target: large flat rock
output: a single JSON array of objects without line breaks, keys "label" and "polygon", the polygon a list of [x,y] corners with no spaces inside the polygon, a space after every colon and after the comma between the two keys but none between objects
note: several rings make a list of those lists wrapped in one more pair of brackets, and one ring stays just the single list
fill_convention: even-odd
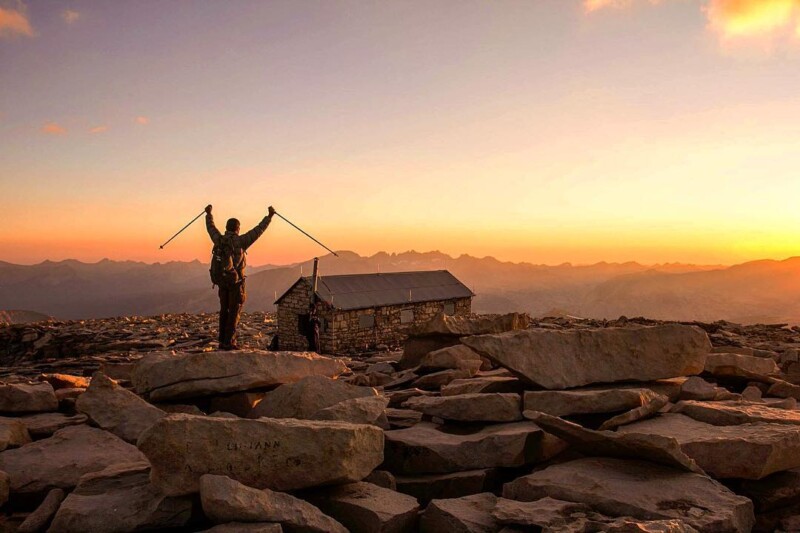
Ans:
[{"label": "large flat rock", "polygon": [[705,532],[749,532],[755,521],[752,502],[746,498],[735,494],[719,483],[703,475],[681,471],[649,462],[608,458],[585,458],[551,466],[505,484],[502,497],[522,501],[534,501],[546,497],[589,505],[596,511],[611,517],[628,516],[643,520],[660,520],[679,519],[698,530]]},{"label": "large flat rock", "polygon": [[420,362],[419,369],[420,372],[428,372],[447,369],[460,369],[469,371],[473,374],[480,370],[482,364],[482,360],[479,355],[469,348],[461,344],[444,348],[431,352],[424,356]]},{"label": "large flat rock", "polygon": [[731,426],[714,426],[680,414],[666,414],[653,419],[637,422],[619,429],[617,433],[625,435],[657,435],[676,439],[682,450],[710,475],[717,478],[760,479],[772,473],[800,467],[800,426],[783,424],[756,423]]},{"label": "large flat rock", "polygon": [[517,377],[499,376],[476,376],[472,378],[458,379],[452,381],[446,385],[441,387],[441,396],[447,396],[463,394],[486,393],[520,393],[524,391],[524,384]]},{"label": "large flat rock", "polygon": [[341,361],[311,353],[297,352],[272,352],[260,350],[243,350],[232,352],[172,353],[161,352],[148,355],[139,361],[132,372],[132,381],[137,392],[148,396],[151,401],[162,401],[205,396],[261,388],[266,388],[294,382],[311,375],[335,377],[346,371],[346,365]]},{"label": "large flat rock", "polygon": [[48,412],[22,416],[12,418],[8,417],[0,417],[0,420],[5,421],[11,420],[20,422],[26,427],[28,432],[33,439],[39,439],[52,436],[57,430],[70,426],[84,424],[89,420],[85,414],[68,415],[56,412]]},{"label": "large flat rock", "polygon": [[141,433],[161,418],[167,415],[166,413],[145,401],[134,393],[125,389],[101,372],[96,371],[87,390],[77,398],[76,407],[78,411],[87,415],[96,425],[113,433],[124,440],[135,443]]},{"label": "large flat rock", "polygon": [[174,413],[162,419],[143,433],[137,445],[152,463],[152,480],[169,495],[187,494],[198,491],[200,477],[205,474],[226,475],[248,486],[282,491],[362,480],[383,461],[384,432],[374,426],[337,422],[263,418],[257,420],[204,417]]},{"label": "large flat rock", "polygon": [[465,336],[491,334],[526,329],[530,320],[527,314],[510,313],[500,316],[460,317],[440,314],[424,324],[415,326],[409,331],[409,335],[404,345],[403,355],[399,363],[402,368],[411,368],[419,365],[424,356],[433,351],[460,344],[459,339]]},{"label": "large flat rock", "polygon": [[536,411],[559,417],[582,414],[600,414],[615,413],[634,409],[645,405],[658,396],[655,392],[646,388],[616,389],[612,387],[602,389],[547,390],[537,391],[526,391],[524,395],[524,410]]},{"label": "large flat rock", "polygon": [[725,377],[749,377],[754,374],[764,376],[772,374],[779,374],[780,370],[776,363],[773,359],[733,353],[712,353],[708,355],[705,364],[705,372],[716,376]]},{"label": "large flat rock", "polygon": [[127,531],[164,530],[185,526],[192,515],[192,499],[188,497],[167,497],[149,482],[149,465],[145,462],[114,465],[101,471],[82,476],[78,485],[61,504],[48,531],[54,533],[111,533]]},{"label": "large flat rock", "polygon": [[55,411],[58,407],[58,402],[53,388],[51,384],[46,382],[28,383],[6,383],[0,382],[0,413],[19,414],[26,413],[49,412]]},{"label": "large flat rock", "polygon": [[200,495],[204,514],[216,523],[239,522],[277,522],[290,531],[300,531],[310,533],[347,533],[347,529],[341,524],[310,503],[285,493],[249,487],[227,477],[209,474],[201,477],[200,484]]},{"label": "large flat rock", "polygon": [[524,421],[473,428],[458,427],[422,422],[410,428],[386,431],[385,467],[395,474],[447,473],[495,467],[518,467],[546,460],[564,449],[564,442],[545,433],[533,422]]},{"label": "large flat rock", "polygon": [[324,376],[310,376],[301,379],[294,383],[285,384],[265,394],[262,400],[249,413],[248,418],[268,417],[273,418],[287,418],[312,419],[317,412],[323,409],[331,407],[341,402],[353,399],[378,396],[377,391],[371,387],[356,386]]},{"label": "large flat rock", "polygon": [[609,383],[621,381],[646,381],[697,374],[703,371],[706,356],[712,347],[707,334],[699,328],[681,325],[663,325],[650,327],[555,331],[547,330],[529,330],[464,338],[462,342],[483,356],[508,369],[526,381],[548,389],[561,389],[599,383]]},{"label": "large flat rock", "polygon": [[146,460],[136,447],[103,430],[82,425],[65,427],[56,432],[52,437],[31,443],[21,447],[0,452],[0,469],[10,475],[12,492],[22,494],[42,494],[53,488],[71,489],[76,486],[82,475],[104,469],[116,463],[142,462]]},{"label": "large flat rock", "polygon": [[417,514],[420,506],[415,498],[368,482],[358,482],[319,490],[308,497],[325,512],[346,526],[351,533],[369,533],[376,532],[409,533],[417,531]]},{"label": "large flat rock", "polygon": [[723,401],[707,402],[686,400],[680,402],[671,410],[675,413],[680,413],[699,421],[718,426],[738,425],[740,424],[762,422],[779,424],[800,425],[800,410],[790,410],[773,407],[760,403],[752,403],[744,401]]},{"label": "large flat rock", "polygon": [[541,413],[526,411],[525,416],[533,420],[545,431],[567,442],[578,451],[589,456],[603,456],[646,460],[678,469],[699,473],[703,473],[702,469],[686,454],[681,450],[679,442],[674,438],[660,435],[642,434],[625,434],[620,432],[591,430],[559,418]]},{"label": "large flat rock", "polygon": [[466,422],[514,422],[522,419],[520,395],[512,393],[480,393],[474,394],[434,397],[417,396],[406,401],[403,407],[419,411],[426,415],[433,416],[446,420]]},{"label": "large flat rock", "polygon": [[457,498],[437,499],[430,502],[423,514],[420,521],[420,532],[425,533],[438,533],[442,532],[455,533],[494,533],[500,530],[500,526],[492,515],[497,502],[497,497],[491,493],[481,493]]},{"label": "large flat rock", "polygon": [[452,316],[441,313],[427,322],[413,327],[409,332],[409,336],[426,336],[447,335],[459,337],[488,334],[493,334],[526,329],[530,321],[529,315],[517,313],[511,313],[495,316]]}]

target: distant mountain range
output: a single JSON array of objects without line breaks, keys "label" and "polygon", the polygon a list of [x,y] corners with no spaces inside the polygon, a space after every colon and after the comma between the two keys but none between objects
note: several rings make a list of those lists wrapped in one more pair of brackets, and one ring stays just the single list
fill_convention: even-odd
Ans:
[{"label": "distant mountain range", "polygon": [[[476,292],[473,309],[477,312],[525,311],[537,316],[563,314],[595,318],[616,318],[622,315],[667,319],[712,321],[722,319],[743,323],[764,322],[800,322],[800,256],[781,261],[763,260],[727,267],[677,264],[643,265],[636,263],[600,263],[584,266],[565,264],[555,266],[502,262],[490,257],[478,258],[465,255],[456,258],[437,252],[419,253],[414,251],[397,254],[379,253],[366,258],[352,252],[339,252],[339,258],[329,255],[320,259],[321,275],[447,269]],[[217,310],[216,292],[211,289],[207,266],[198,261],[149,264],[128,261],[118,262],[107,260],[89,264],[71,260],[27,265],[0,262],[0,310],[24,309],[61,319],[71,319],[129,315],[151,315],[176,312],[212,312]],[[247,309],[270,311],[276,298],[302,274],[311,274],[312,261],[286,266],[267,266],[249,269]]]}]

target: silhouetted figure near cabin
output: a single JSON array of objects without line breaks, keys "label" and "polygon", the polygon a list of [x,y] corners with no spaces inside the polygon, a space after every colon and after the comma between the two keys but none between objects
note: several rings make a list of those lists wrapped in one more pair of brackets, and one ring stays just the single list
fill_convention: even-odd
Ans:
[{"label": "silhouetted figure near cabin", "polygon": [[320,353],[320,330],[321,322],[317,314],[317,308],[316,304],[310,304],[306,335],[308,340],[308,350],[313,352]]},{"label": "silhouetted figure near cabin", "polygon": [[219,317],[219,345],[221,350],[234,350],[239,348],[236,342],[236,330],[243,305],[246,300],[245,278],[246,250],[262,235],[269,225],[275,212],[271,205],[268,209],[268,214],[255,228],[239,236],[240,222],[234,218],[227,220],[225,233],[221,234],[216,227],[211,212],[213,207],[209,205],[205,208],[207,229],[214,246],[210,271],[213,284],[219,287],[220,310]]}]

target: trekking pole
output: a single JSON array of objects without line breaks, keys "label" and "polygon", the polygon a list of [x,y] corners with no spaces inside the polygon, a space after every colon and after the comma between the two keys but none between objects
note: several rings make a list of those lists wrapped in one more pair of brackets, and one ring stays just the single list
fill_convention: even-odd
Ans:
[{"label": "trekking pole", "polygon": [[338,254],[326,246],[318,240],[309,234],[287,219],[282,215],[275,210],[275,214],[312,240],[333,254],[334,256],[339,257]]},{"label": "trekking pole", "polygon": [[181,233],[186,229],[205,213],[205,210],[199,214],[168,240],[158,248],[162,249],[170,242]]}]

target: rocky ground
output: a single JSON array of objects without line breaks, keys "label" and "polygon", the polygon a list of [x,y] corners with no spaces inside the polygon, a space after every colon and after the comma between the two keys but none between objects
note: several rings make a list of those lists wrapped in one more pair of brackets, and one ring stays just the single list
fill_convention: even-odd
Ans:
[{"label": "rocky ground", "polygon": [[800,531],[800,361],[800,328],[782,325],[682,324],[623,318],[612,322],[562,318],[531,321],[523,315],[458,318],[441,316],[416,330],[401,350],[350,357],[325,357],[308,353],[264,351],[275,328],[272,316],[252,313],[244,318],[241,341],[248,349],[235,352],[216,352],[214,315],[189,315],[21,325],[0,328],[0,509],[4,531],[98,532],[155,530],[294,532],[585,532]]}]

